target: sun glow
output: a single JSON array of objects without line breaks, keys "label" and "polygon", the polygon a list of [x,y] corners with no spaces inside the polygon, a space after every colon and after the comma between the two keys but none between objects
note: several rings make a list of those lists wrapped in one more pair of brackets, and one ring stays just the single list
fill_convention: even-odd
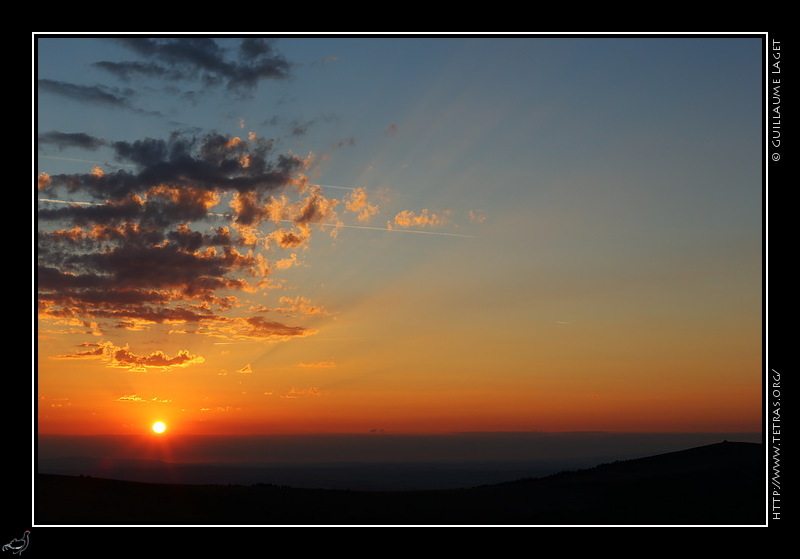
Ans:
[{"label": "sun glow", "polygon": [[152,426],[152,430],[156,433],[160,434],[165,432],[167,427],[165,423],[160,421],[156,421]]}]

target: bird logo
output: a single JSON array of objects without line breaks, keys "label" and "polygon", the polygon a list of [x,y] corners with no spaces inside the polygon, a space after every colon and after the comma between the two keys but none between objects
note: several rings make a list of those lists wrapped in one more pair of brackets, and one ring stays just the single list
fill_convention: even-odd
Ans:
[{"label": "bird logo", "polygon": [[14,539],[9,543],[4,545],[2,549],[4,551],[12,551],[13,554],[19,554],[27,548],[29,541],[29,537],[30,531],[26,530],[22,538],[20,539]]}]

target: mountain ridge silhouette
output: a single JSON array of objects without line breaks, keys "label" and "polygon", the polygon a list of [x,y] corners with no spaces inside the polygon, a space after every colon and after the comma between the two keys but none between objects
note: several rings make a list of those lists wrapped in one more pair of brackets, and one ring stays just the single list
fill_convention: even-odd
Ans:
[{"label": "mountain ridge silhouette", "polygon": [[724,442],[646,457],[603,463],[591,468],[560,472],[552,475],[460,489],[405,491],[362,491],[296,488],[266,483],[251,485],[191,485],[132,482],[89,477],[37,474],[34,495],[34,520],[37,525],[438,525],[738,525],[764,524],[766,517],[766,467],[762,443]]}]

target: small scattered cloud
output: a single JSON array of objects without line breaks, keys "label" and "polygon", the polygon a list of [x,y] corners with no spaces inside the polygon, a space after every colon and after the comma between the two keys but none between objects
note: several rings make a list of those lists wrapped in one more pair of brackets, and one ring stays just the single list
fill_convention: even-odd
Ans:
[{"label": "small scattered cloud", "polygon": [[368,222],[371,217],[379,212],[379,208],[377,204],[371,203],[368,199],[368,195],[367,191],[364,187],[360,187],[354,189],[346,201],[345,206],[347,210],[358,214],[358,220],[361,222]]},{"label": "small scattered cloud", "polygon": [[242,407],[224,406],[217,406],[215,407],[204,407],[199,409],[199,411],[204,412],[212,412],[225,413],[233,411],[240,411]]},{"label": "small scattered cloud", "polygon": [[471,222],[476,223],[482,223],[486,221],[486,217],[481,210],[470,210],[468,213]]},{"label": "small scattered cloud", "polygon": [[40,396],[39,398],[40,406],[44,406],[55,409],[56,408],[67,408],[72,406],[71,401],[67,398],[55,398]]},{"label": "small scattered cloud", "polygon": [[296,399],[301,397],[310,396],[319,396],[320,392],[318,388],[314,387],[303,389],[299,389],[292,387],[289,391],[281,395],[281,398],[290,399]]},{"label": "small scattered cloud", "polygon": [[309,298],[302,296],[298,296],[294,298],[285,297],[280,297],[279,301],[283,306],[275,308],[274,310],[286,316],[326,316],[331,314],[321,306],[313,304]]},{"label": "small scattered cloud", "polygon": [[311,66],[323,65],[333,63],[338,61],[339,57],[336,55],[331,55],[324,58],[311,62]]},{"label": "small scattered cloud", "polygon": [[116,398],[116,401],[127,401],[139,403],[158,403],[160,404],[165,403],[169,403],[172,401],[168,399],[161,399],[154,397],[151,399],[146,399],[139,396],[135,394],[125,395]]},{"label": "small scattered cloud", "polygon": [[292,253],[289,257],[281,259],[274,261],[274,266],[279,270],[284,270],[295,266],[299,266],[300,262],[297,258],[297,253]]},{"label": "small scattered cloud", "polygon": [[333,361],[317,361],[315,362],[301,362],[297,364],[297,367],[304,368],[334,368],[338,365]]},{"label": "small scattered cloud", "polygon": [[295,326],[290,326],[276,322],[267,320],[257,316],[246,319],[246,322],[249,328],[244,334],[245,336],[259,338],[270,338],[301,337],[311,335],[314,331],[303,327]]},{"label": "small scattered cloud", "polygon": [[448,217],[452,212],[449,210],[444,210],[436,214],[431,212],[427,209],[423,209],[420,213],[416,213],[410,210],[404,210],[395,215],[394,219],[386,224],[388,228],[403,228],[416,227],[420,228],[429,227],[437,227],[448,223]]},{"label": "small scattered cloud", "polygon": [[140,402],[144,402],[145,400],[137,395],[133,394],[135,395],[124,395],[117,398],[116,401],[123,401]]}]

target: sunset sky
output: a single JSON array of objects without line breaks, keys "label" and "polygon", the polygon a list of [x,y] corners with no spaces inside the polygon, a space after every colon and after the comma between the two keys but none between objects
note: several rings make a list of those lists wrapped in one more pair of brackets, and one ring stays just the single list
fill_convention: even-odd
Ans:
[{"label": "sunset sky", "polygon": [[168,425],[164,436],[192,434],[440,433],[458,431],[760,432],[761,428],[762,286],[762,43],[760,38],[330,37],[134,37],[39,37],[36,41],[36,133],[37,427],[40,434],[134,434],[147,432],[157,419]]}]

